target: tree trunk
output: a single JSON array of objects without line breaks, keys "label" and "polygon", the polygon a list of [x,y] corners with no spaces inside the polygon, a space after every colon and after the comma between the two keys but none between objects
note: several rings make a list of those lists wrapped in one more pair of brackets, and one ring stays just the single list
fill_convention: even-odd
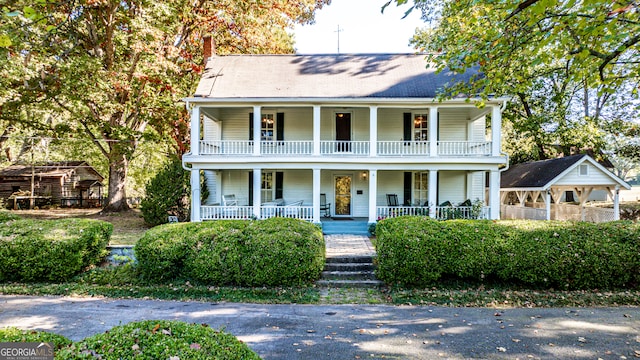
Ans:
[{"label": "tree trunk", "polygon": [[107,200],[102,212],[119,212],[129,210],[129,207],[126,200],[126,184],[128,165],[128,160],[124,154],[114,152],[113,148],[109,158],[109,178],[108,195]]}]

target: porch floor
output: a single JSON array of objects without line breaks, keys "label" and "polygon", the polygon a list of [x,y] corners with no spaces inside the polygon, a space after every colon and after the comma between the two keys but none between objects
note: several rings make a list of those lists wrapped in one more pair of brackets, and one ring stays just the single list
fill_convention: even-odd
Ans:
[{"label": "porch floor", "polygon": [[336,257],[353,256],[359,257],[362,256],[369,256],[374,257],[376,254],[375,250],[368,236],[347,234],[336,234],[332,235],[326,235],[324,236],[326,251],[326,258]]}]

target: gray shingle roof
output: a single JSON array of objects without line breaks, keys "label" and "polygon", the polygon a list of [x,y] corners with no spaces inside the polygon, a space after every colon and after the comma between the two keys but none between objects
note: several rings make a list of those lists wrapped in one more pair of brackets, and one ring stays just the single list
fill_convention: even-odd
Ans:
[{"label": "gray shingle roof", "polygon": [[466,81],[477,72],[473,70],[459,76],[446,71],[436,74],[435,69],[427,68],[427,62],[424,55],[404,54],[390,54],[322,55],[241,55],[215,56],[208,61],[206,68],[194,96],[221,99],[262,98],[434,98],[449,82]]},{"label": "gray shingle roof", "polygon": [[511,167],[506,171],[501,174],[501,188],[542,188],[563,172],[579,161],[584,157],[589,155],[583,154],[579,154],[560,158],[537,161],[518,164]]}]

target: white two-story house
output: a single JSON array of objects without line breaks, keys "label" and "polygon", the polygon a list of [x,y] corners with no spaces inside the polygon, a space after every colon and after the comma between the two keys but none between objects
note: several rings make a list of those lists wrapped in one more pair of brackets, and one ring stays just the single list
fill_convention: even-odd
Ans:
[{"label": "white two-story house", "polygon": [[[318,223],[326,216],[367,219],[371,223],[386,217],[407,214],[422,214],[437,218],[453,207],[467,214],[474,204],[475,217],[498,219],[500,208],[500,167],[508,162],[500,150],[501,113],[505,99],[490,99],[482,109],[463,98],[438,102],[435,97],[450,81],[463,81],[469,77],[436,72],[428,68],[424,55],[398,54],[328,55],[242,55],[218,56],[209,52],[205,72],[193,97],[184,99],[191,113],[191,151],[183,157],[183,164],[191,169],[192,205],[191,220],[265,218],[275,216],[295,217]],[[206,178],[209,196],[201,201],[200,174]]]}]

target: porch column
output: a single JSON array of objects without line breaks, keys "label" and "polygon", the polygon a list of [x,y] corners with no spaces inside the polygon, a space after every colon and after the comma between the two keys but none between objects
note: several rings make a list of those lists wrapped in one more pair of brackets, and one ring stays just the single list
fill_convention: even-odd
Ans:
[{"label": "porch column", "polygon": [[369,172],[369,218],[368,222],[371,224],[377,222],[377,170],[371,169]]},{"label": "porch column", "polygon": [[201,199],[200,174],[200,170],[193,167],[190,173],[191,197],[191,222],[200,222],[201,220],[200,216],[201,212]]},{"label": "porch column", "polygon": [[259,220],[261,216],[261,202],[262,204],[261,197],[261,187],[262,183],[261,168],[254,168],[253,171],[253,215]]},{"label": "porch column", "polygon": [[438,170],[430,170],[428,177],[428,197],[429,213],[429,217],[436,219],[436,212],[437,201],[438,181]]},{"label": "porch column", "polygon": [[546,217],[546,221],[551,220],[551,191],[549,188],[545,193],[545,197]]},{"label": "porch column", "polygon": [[492,149],[491,156],[500,156],[501,150],[501,124],[502,118],[501,113],[501,109],[499,105],[494,105],[492,109],[491,126],[491,131]]},{"label": "porch column", "polygon": [[191,110],[190,128],[191,146],[191,155],[199,155],[200,127],[200,107],[196,104]]},{"label": "porch column", "polygon": [[215,183],[215,200],[214,202],[218,204],[222,204],[222,172],[220,171],[215,171],[216,182]]},{"label": "porch column", "polygon": [[313,190],[312,194],[313,200],[312,199],[313,207],[313,222],[319,225],[320,221],[320,203],[321,181],[321,169],[313,169]]},{"label": "porch column", "polygon": [[[373,157],[377,156],[377,112],[378,106],[370,106],[370,122],[369,126],[370,128],[370,147],[369,145],[370,152],[368,156]],[[371,178],[370,181],[371,184]]]},{"label": "porch column", "polygon": [[[261,153],[261,121],[262,123],[261,116],[261,106],[253,106],[253,134],[254,148],[253,154],[258,157]],[[260,179],[260,177],[257,178]]]},{"label": "porch column", "polygon": [[438,107],[430,107],[429,110],[428,128],[429,148],[429,156],[438,156],[438,125],[439,120],[438,117]]},{"label": "porch column", "polygon": [[500,220],[500,199],[499,195],[500,191],[500,172],[497,170],[490,171],[489,188],[489,208],[490,213],[489,215],[489,219],[496,220]]},{"label": "porch column", "polygon": [[[321,107],[317,105],[313,105],[313,156],[319,156],[321,152],[321,144],[320,140],[321,134]],[[315,205],[315,200],[314,203]]]},{"label": "porch column", "polygon": [[613,207],[614,215],[614,221],[616,220],[620,220],[620,215],[619,200],[619,196],[620,186],[618,185],[615,186],[614,199],[614,209]]}]

